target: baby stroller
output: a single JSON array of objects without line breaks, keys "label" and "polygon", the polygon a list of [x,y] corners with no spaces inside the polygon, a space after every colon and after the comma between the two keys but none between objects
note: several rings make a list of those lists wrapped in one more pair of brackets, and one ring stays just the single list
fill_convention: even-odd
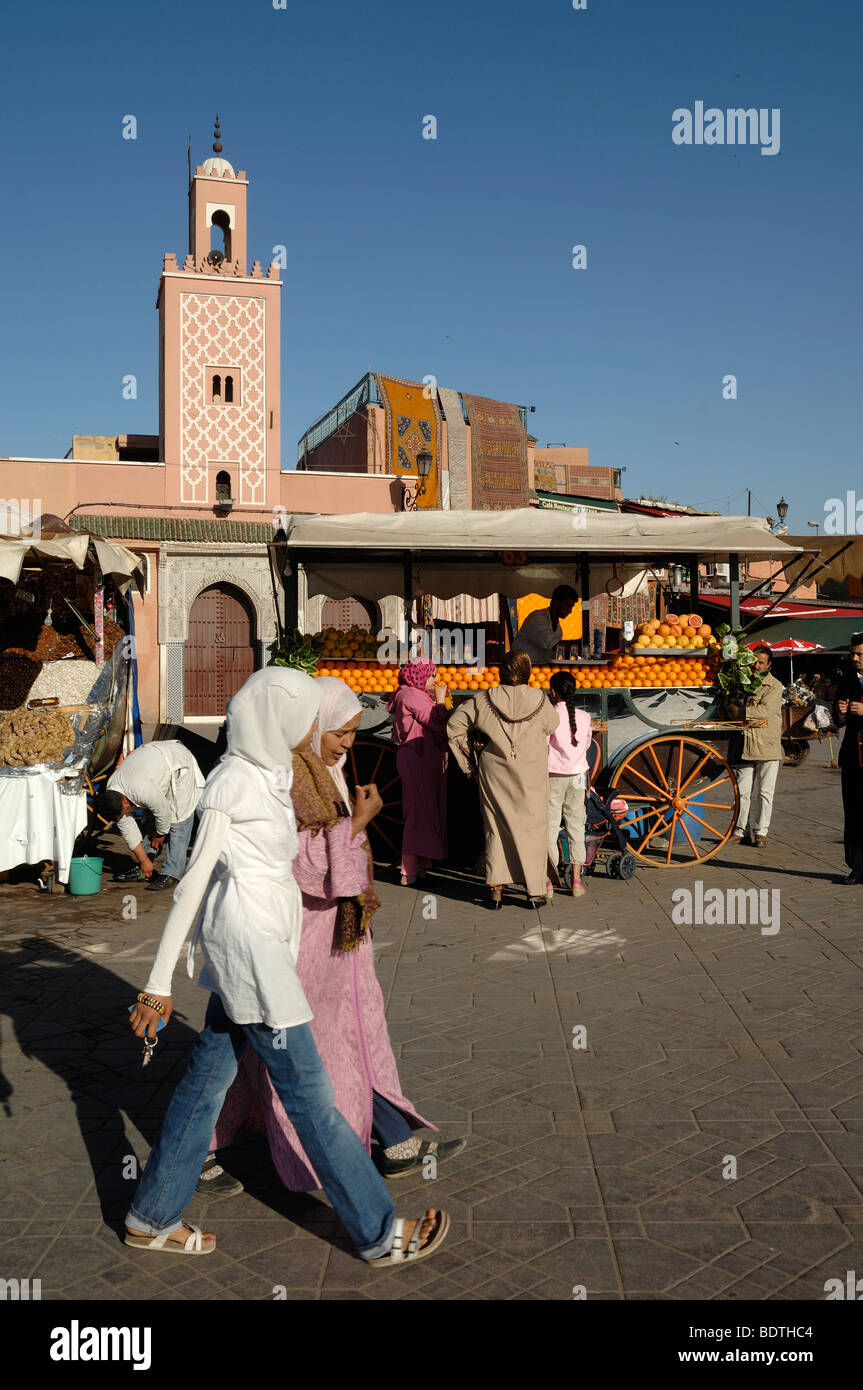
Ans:
[{"label": "baby stroller", "polygon": [[[600,751],[594,739],[588,751],[588,770],[586,774],[585,821],[585,861],[583,871],[585,875],[593,875],[598,860],[604,861],[608,876],[628,880],[637,872],[637,860],[629,851],[627,838],[617,818],[626,814],[627,804],[616,798],[611,802],[604,800],[592,785],[599,767]],[[557,874],[563,886],[568,890],[572,888],[573,871],[566,830],[561,826],[558,837],[559,864]]]}]

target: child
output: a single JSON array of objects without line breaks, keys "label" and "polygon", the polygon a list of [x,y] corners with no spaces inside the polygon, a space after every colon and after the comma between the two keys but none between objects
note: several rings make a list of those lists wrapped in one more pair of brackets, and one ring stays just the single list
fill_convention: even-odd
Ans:
[{"label": "child", "polygon": [[[581,897],[585,891],[581,875],[585,857],[584,835],[585,823],[585,775],[588,767],[587,754],[592,738],[590,717],[586,711],[576,706],[577,688],[573,677],[569,672],[559,671],[551,678],[550,689],[555,709],[559,717],[558,729],[550,735],[548,742],[549,797],[549,860],[555,869],[558,861],[557,839],[562,817],[566,827],[572,870],[572,896]],[[549,902],[553,896],[553,884],[547,879],[546,897]]]}]

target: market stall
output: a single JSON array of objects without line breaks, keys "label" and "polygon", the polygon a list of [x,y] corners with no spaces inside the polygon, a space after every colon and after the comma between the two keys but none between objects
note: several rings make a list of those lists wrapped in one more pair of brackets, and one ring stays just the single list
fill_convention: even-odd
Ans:
[{"label": "market stall", "polygon": [[126,728],[130,677],[135,668],[134,644],[129,638],[131,627],[131,583],[142,581],[141,561],[122,546],[70,530],[54,518],[42,517],[30,537],[0,535],[0,873],[25,865],[46,865],[45,883],[66,882],[75,841],[88,824],[87,789],[114,765]]},{"label": "market stall", "polygon": [[[732,624],[739,625],[740,560],[772,557],[786,563],[800,552],[772,534],[765,520],[747,517],[654,517],[608,513],[574,518],[564,513],[521,509],[501,512],[429,512],[418,515],[288,516],[284,539],[273,544],[286,592],[285,628],[300,626],[300,567],[308,594],[376,601],[399,594],[404,609],[401,626],[386,652],[379,638],[353,632],[343,647],[328,633],[316,658],[317,673],[339,675],[369,701],[369,714],[355,748],[355,772],[360,781],[378,780],[387,795],[376,833],[395,846],[401,821],[397,782],[385,714],[377,697],[394,689],[398,664],[410,651],[412,612],[417,595],[524,598],[568,583],[579,590],[582,612],[581,656],[534,669],[530,682],[546,689],[554,669],[571,669],[601,745],[603,785],[625,798],[630,809],[625,823],[634,854],[659,868],[701,862],[715,853],[732,833],[738,806],[736,781],[727,757],[730,739],[746,725],[714,707],[715,648],[698,609],[699,560],[729,564]],[[629,584],[647,569],[659,575],[677,565],[689,569],[690,590],[686,609],[665,622],[657,616],[640,625],[619,648],[594,656],[590,628],[590,598],[599,586]],[[431,652],[454,698],[496,685],[497,667],[439,659]]]}]

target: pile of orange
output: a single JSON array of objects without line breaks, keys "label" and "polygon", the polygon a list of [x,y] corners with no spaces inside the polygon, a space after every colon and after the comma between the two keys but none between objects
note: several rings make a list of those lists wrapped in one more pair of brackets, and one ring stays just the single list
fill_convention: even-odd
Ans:
[{"label": "pile of orange", "polygon": [[606,668],[610,686],[637,688],[663,688],[687,686],[707,686],[712,684],[715,676],[716,663],[711,656],[669,657],[646,655],[637,653],[616,657],[610,667]]},{"label": "pile of orange", "polygon": [[712,635],[712,628],[696,613],[682,615],[668,614],[664,620],[654,619],[638,625],[632,651],[651,650],[667,648],[700,650],[718,645]]},{"label": "pile of orange", "polygon": [[[397,688],[399,668],[369,660],[334,660],[322,657],[316,672],[316,676],[333,676],[343,680],[355,693],[390,693]],[[475,666],[438,666],[437,671],[437,681],[452,690],[462,692],[489,689],[499,685],[499,675],[497,667],[480,669]],[[553,668],[541,668],[550,674]],[[546,675],[545,686],[549,683]]]},{"label": "pile of orange", "polygon": [[336,662],[322,655],[315,675],[320,676],[335,677],[341,680],[356,693],[391,693],[398,687],[398,667],[384,665],[372,660],[340,660]]},{"label": "pile of orange", "polygon": [[[547,691],[552,675],[559,669],[571,669],[577,688],[589,690],[599,689],[692,687],[712,685],[717,661],[706,653],[690,657],[663,657],[637,652],[616,657],[609,665],[568,668],[537,666],[531,671],[530,686]],[[323,658],[316,673],[320,676],[334,676],[342,680],[356,693],[392,693],[398,685],[398,667],[367,660],[326,662]],[[474,666],[438,666],[436,679],[452,692],[463,693],[496,688],[500,684],[498,667],[480,669]]]},{"label": "pile of orange", "polygon": [[313,637],[318,642],[322,660],[325,665],[329,659],[375,658],[380,644],[376,636],[356,624],[344,631],[331,627],[324,628]]}]

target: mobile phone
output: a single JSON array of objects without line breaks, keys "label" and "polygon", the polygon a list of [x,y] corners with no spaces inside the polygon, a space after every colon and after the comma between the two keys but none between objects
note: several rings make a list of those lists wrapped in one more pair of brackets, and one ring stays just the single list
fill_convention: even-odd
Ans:
[{"label": "mobile phone", "polygon": [[[165,1025],[165,1019],[162,1017],[160,1017],[157,1024],[157,1034]],[[132,1005],[129,1009],[130,1014],[137,1005]]]}]

